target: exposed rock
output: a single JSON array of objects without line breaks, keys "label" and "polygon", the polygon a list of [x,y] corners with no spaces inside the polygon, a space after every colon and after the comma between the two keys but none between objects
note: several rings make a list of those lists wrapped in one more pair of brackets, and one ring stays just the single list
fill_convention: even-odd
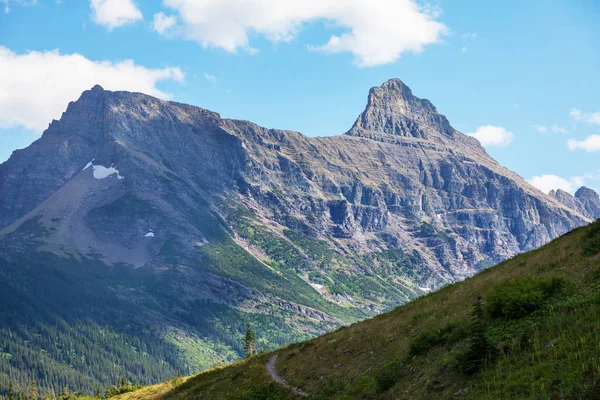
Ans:
[{"label": "exposed rock", "polygon": [[568,207],[574,210],[576,210],[583,215],[592,220],[600,218],[600,199],[597,193],[593,190],[586,187],[582,187],[576,191],[575,196],[561,189],[554,190],[550,191],[549,195]]}]

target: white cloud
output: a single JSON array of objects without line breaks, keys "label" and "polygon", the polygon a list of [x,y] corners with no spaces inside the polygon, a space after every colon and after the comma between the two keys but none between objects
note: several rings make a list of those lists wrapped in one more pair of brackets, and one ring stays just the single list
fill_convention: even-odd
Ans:
[{"label": "white cloud", "polygon": [[208,82],[213,83],[213,84],[217,82],[217,77],[214,76],[207,73],[204,73],[204,77]]},{"label": "white cloud", "polygon": [[534,127],[537,131],[541,133],[545,133],[549,130],[555,133],[567,134],[568,132],[564,127],[556,126],[558,125],[553,125],[549,127],[542,125],[535,125]]},{"label": "white cloud", "polygon": [[460,51],[464,53],[467,52],[468,48],[467,50],[467,47],[463,47],[460,49],[462,50]]},{"label": "white cloud", "polygon": [[159,90],[156,86],[157,82],[165,80],[183,81],[184,75],[180,68],[168,67],[157,69],[150,69],[136,64],[131,60],[112,62],[104,61],[100,62],[90,60],[79,54],[60,54],[58,50],[17,54],[5,47],[0,46],[0,65],[2,69],[0,76],[0,128],[19,126],[39,131],[45,129],[50,121],[59,117],[69,101],[76,100],[84,90],[89,89],[96,83],[109,90],[125,90],[142,92],[161,98],[170,98],[169,94]]},{"label": "white cloud", "polygon": [[513,141],[514,135],[502,127],[495,126],[489,125],[485,125],[477,128],[474,133],[470,133],[467,135],[474,137],[485,147],[505,147]]},{"label": "white cloud", "polygon": [[528,180],[529,183],[534,186],[546,193],[552,190],[561,189],[570,193],[573,193],[579,188],[585,184],[585,177],[578,176],[567,179],[561,177],[556,175],[550,174],[545,174],[543,175],[535,176]]},{"label": "white cloud", "polygon": [[581,141],[572,138],[568,140],[567,144],[570,151],[579,150],[584,150],[587,152],[593,152],[600,151],[600,135],[596,134],[595,135],[591,135]]},{"label": "white cloud", "polygon": [[90,4],[93,14],[92,16],[95,23],[104,26],[110,30],[119,27],[139,21],[144,19],[141,12],[133,1],[134,0],[90,0]]},{"label": "white cloud", "polygon": [[551,132],[557,133],[566,134],[569,132],[564,127],[560,127],[556,125],[554,125],[549,128],[553,131]]},{"label": "white cloud", "polygon": [[583,112],[579,109],[573,108],[569,114],[574,120],[579,121],[586,122],[592,124],[600,125],[600,111],[596,112]]},{"label": "white cloud", "polygon": [[174,16],[168,16],[162,12],[154,14],[153,20],[152,27],[155,31],[164,36],[176,23],[178,19]]},{"label": "white cloud", "polygon": [[436,20],[439,13],[437,9],[430,7],[421,7],[413,0],[250,0],[218,0],[206,1],[184,0],[163,0],[164,5],[177,11],[182,22],[178,33],[201,44],[204,48],[220,48],[230,52],[244,50],[253,53],[257,51],[250,44],[250,36],[262,36],[273,42],[287,42],[293,40],[304,25],[313,22],[321,22],[344,30],[340,35],[332,35],[326,43],[318,45],[308,45],[308,49],[331,53],[351,52],[358,66],[372,66],[394,62],[406,51],[420,52],[425,45],[439,42],[442,35],[448,32],[446,26]]}]

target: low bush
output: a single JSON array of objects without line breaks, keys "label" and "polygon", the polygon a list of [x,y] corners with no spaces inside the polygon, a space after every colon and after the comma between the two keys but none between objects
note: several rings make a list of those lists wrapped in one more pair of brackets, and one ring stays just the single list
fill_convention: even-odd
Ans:
[{"label": "low bush", "polygon": [[381,392],[383,392],[393,387],[396,382],[401,378],[404,372],[405,364],[400,360],[396,360],[384,365],[381,369],[376,375],[375,378],[378,390]]},{"label": "low bush", "polygon": [[409,356],[412,357],[425,354],[433,348],[438,346],[456,343],[468,335],[468,328],[465,322],[446,324],[444,327],[437,329],[426,331],[409,343]]},{"label": "low bush", "polygon": [[588,256],[592,256],[600,252],[600,224],[592,224],[589,229],[584,238],[583,251],[584,255]]},{"label": "low bush", "polygon": [[542,307],[546,300],[560,293],[564,290],[566,283],[564,279],[555,277],[550,279],[536,279],[527,277],[512,280],[500,283],[487,295],[487,310],[490,316],[494,318],[504,317],[511,319],[516,319],[524,317]]}]

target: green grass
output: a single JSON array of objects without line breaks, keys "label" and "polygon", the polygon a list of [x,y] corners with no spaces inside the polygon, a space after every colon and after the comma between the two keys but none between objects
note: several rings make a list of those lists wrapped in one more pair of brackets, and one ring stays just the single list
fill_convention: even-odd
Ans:
[{"label": "green grass", "polygon": [[[594,399],[600,397],[600,264],[599,249],[600,222],[578,229],[537,250],[526,253],[502,263],[460,283],[451,285],[370,320],[351,325],[309,341],[291,345],[278,351],[277,370],[293,385],[311,394],[308,399]],[[264,355],[195,376],[175,388],[164,390],[153,397],[134,392],[129,394],[131,399],[161,398],[166,399],[202,398],[207,399],[292,399],[297,397],[294,393],[272,382],[264,366],[271,354]],[[465,357],[475,342],[475,322],[469,314],[476,296],[482,296],[484,313],[480,321],[484,337],[491,350],[475,371],[464,372]]]}]

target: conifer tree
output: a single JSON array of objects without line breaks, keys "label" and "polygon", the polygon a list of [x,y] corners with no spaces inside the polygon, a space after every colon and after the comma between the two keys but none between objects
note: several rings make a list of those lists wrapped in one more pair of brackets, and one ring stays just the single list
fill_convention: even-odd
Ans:
[{"label": "conifer tree", "polygon": [[247,325],[247,330],[245,336],[245,349],[244,347],[245,353],[247,358],[257,354],[257,349],[256,336],[249,323]]},{"label": "conifer tree", "polygon": [[473,374],[479,371],[484,365],[486,361],[493,359],[495,352],[495,348],[488,342],[486,335],[486,324],[482,299],[479,295],[473,303],[471,311],[471,329],[469,346],[462,360],[462,368],[465,373],[469,374]]},{"label": "conifer tree", "polygon": [[12,382],[9,382],[9,387],[7,395],[7,400],[15,400],[15,394],[13,384]]},{"label": "conifer tree", "polygon": [[59,398],[59,400],[68,400],[70,399],[70,395],[68,387],[69,386],[65,386]]},{"label": "conifer tree", "polygon": [[38,397],[36,380],[34,378],[31,383],[29,395],[29,400],[37,400]]}]

